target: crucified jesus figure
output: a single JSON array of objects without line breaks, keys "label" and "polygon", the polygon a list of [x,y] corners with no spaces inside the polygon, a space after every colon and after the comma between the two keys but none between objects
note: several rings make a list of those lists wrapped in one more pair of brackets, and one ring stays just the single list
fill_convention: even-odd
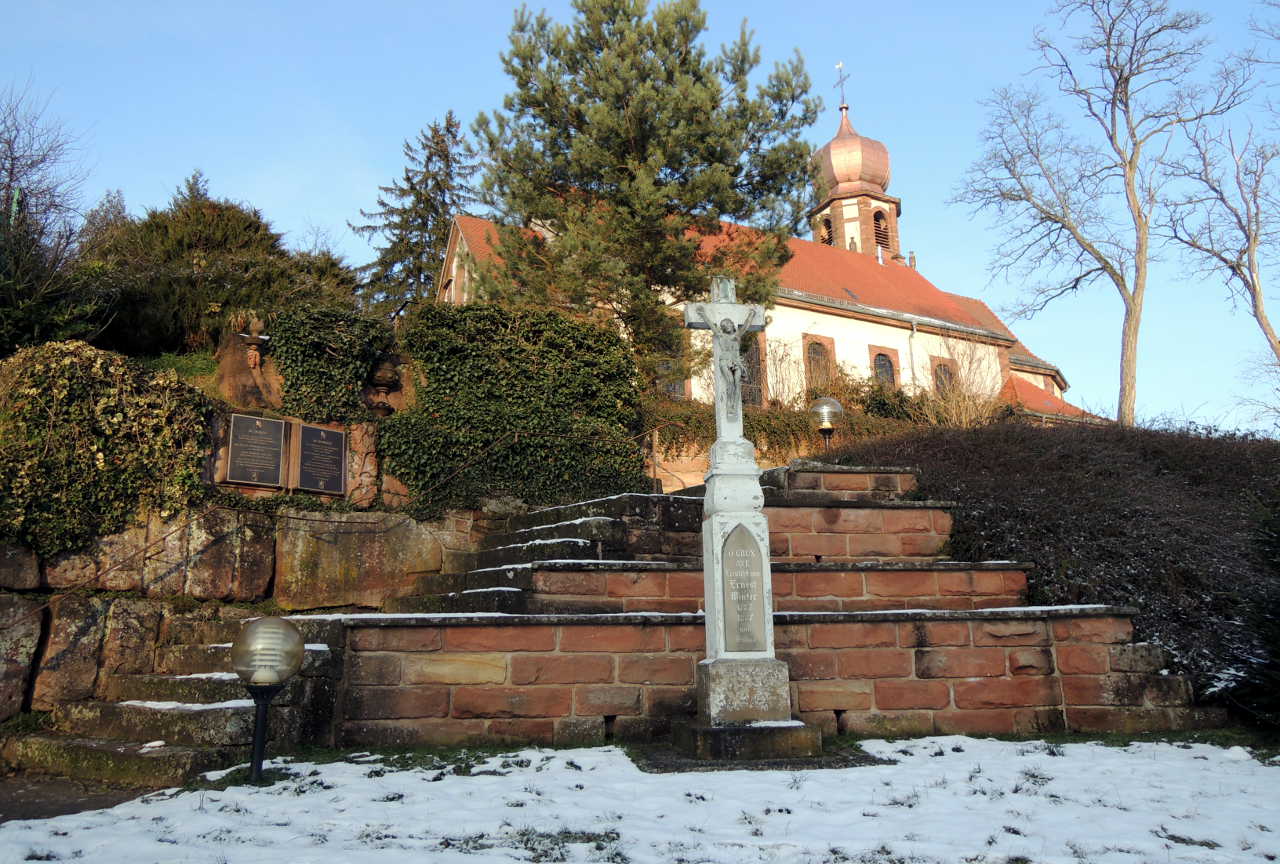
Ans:
[{"label": "crucified jesus figure", "polygon": [[719,378],[728,420],[738,421],[742,404],[742,385],[746,370],[741,354],[741,336],[749,329],[755,318],[756,310],[751,309],[743,322],[739,325],[727,317],[715,324],[708,318],[705,308],[699,308],[699,314],[707,328],[711,331],[714,342],[713,353]]}]

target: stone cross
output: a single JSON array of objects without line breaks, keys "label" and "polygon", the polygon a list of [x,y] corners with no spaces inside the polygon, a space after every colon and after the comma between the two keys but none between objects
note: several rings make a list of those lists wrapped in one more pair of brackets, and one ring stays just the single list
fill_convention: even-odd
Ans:
[{"label": "stone cross", "polygon": [[712,447],[704,497],[702,536],[707,657],[696,666],[697,721],[675,731],[679,746],[697,758],[759,758],[814,755],[821,751],[821,734],[791,719],[788,666],[774,656],[773,616],[768,527],[753,444],[742,436],[742,396],[745,368],[741,358],[741,338],[765,328],[762,307],[737,303],[733,281],[720,277],[713,280],[711,302],[686,304],[685,327],[711,331],[717,439]]},{"label": "stone cross", "polygon": [[737,303],[734,282],[726,277],[713,278],[711,303],[689,303],[684,311],[686,328],[710,330],[711,336],[717,438],[711,449],[703,523],[704,570],[704,595],[706,604],[708,657],[772,657],[771,596],[767,522],[762,511],[763,498],[753,444],[743,437],[742,390],[745,368],[741,356],[741,337],[765,329],[762,307]]}]

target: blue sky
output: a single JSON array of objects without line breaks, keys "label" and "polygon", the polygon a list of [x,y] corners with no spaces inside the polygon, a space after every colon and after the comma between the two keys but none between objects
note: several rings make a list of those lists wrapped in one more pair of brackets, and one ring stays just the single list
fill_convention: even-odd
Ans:
[{"label": "blue sky", "polygon": [[[7,0],[5,52],[0,57],[0,91],[12,83],[48,100],[48,114],[78,134],[86,168],[85,206],[119,187],[131,212],[162,205],[195,167],[207,174],[212,194],[256,205],[292,245],[306,245],[310,231],[323,230],[352,264],[370,259],[369,246],[345,227],[403,167],[401,143],[451,107],[465,122],[498,106],[509,87],[497,55],[505,48],[515,3],[490,0],[423,2],[70,2],[66,0]],[[828,108],[808,137],[818,146],[833,136],[838,122],[834,64],[844,61],[854,128],[887,144],[893,161],[890,193],[903,199],[902,245],[918,254],[920,271],[942,289],[982,298],[999,311],[1015,299],[1018,286],[988,280],[987,263],[1000,227],[946,202],[975,156],[985,113],[978,102],[995,87],[1019,81],[1035,62],[1028,46],[1036,26],[1054,26],[1039,0],[966,3],[925,0],[890,3],[706,1],[710,47],[732,39],[745,16],[769,66],[799,49]],[[1169,256],[1150,285],[1140,349],[1138,417],[1249,426],[1240,399],[1264,395],[1253,369],[1266,346],[1245,311],[1232,312],[1220,282],[1205,282]],[[1118,380],[1120,301],[1114,290],[1100,288],[1059,302],[1029,321],[1008,322],[1031,349],[1061,367],[1071,385],[1068,398],[1099,413],[1113,417]],[[1246,20],[1255,7],[1245,0],[1215,0],[1211,33],[1221,46],[1240,47],[1247,41]],[[530,3],[565,21],[568,2]]]}]

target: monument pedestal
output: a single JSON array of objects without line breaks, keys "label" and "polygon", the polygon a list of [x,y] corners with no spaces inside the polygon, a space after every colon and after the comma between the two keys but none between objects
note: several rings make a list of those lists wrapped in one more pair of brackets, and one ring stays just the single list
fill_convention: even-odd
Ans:
[{"label": "monument pedestal", "polygon": [[675,746],[693,759],[759,760],[811,757],[821,754],[821,732],[791,718],[788,668],[784,662],[771,658],[733,659],[720,658],[701,662],[696,671],[697,722],[676,728],[674,735]]},{"label": "monument pedestal", "polygon": [[789,672],[785,662],[771,658],[748,659],[719,658],[700,662],[696,669],[696,694],[699,725],[714,727],[744,725],[754,722],[790,721]]},{"label": "monument pedestal", "polygon": [[788,668],[784,662],[771,658],[733,659],[720,658],[701,662],[696,671],[697,722],[675,729],[674,742],[679,750],[696,759],[761,760],[812,757],[821,754],[821,732],[791,718]]}]

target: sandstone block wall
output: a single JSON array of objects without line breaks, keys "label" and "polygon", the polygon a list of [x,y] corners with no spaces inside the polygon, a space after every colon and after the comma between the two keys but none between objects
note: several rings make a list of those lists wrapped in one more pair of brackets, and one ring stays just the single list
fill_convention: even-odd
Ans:
[{"label": "sandstone block wall", "polygon": [[236,605],[273,600],[284,610],[303,611],[330,608],[380,608],[388,599],[417,593],[433,578],[466,570],[489,523],[486,513],[460,510],[433,522],[419,522],[401,514],[286,511],[275,516],[251,511],[214,508],[162,518],[153,512],[125,531],[98,539],[89,550],[41,559],[28,549],[0,546],[0,722],[25,709],[48,710],[61,703],[95,698],[110,675],[149,672],[163,620],[195,601]]},{"label": "sandstone block wall", "polygon": [[[890,615],[869,620],[808,623],[788,620],[777,627],[778,654],[790,668],[793,706],[804,721],[826,731],[863,734],[1014,733],[1184,727],[1203,719],[1189,704],[1190,690],[1179,676],[1160,674],[1164,657],[1153,647],[1128,644],[1132,631],[1127,617],[964,617],[962,613],[942,613],[937,621],[912,621]],[[673,721],[693,717],[694,668],[704,654],[703,627],[671,617],[652,624],[591,622],[565,615],[558,624],[531,617],[497,625],[423,618],[424,624],[363,626],[351,621],[339,742],[353,746],[441,744],[477,739],[517,739],[560,743],[646,736],[667,730]]]}]

